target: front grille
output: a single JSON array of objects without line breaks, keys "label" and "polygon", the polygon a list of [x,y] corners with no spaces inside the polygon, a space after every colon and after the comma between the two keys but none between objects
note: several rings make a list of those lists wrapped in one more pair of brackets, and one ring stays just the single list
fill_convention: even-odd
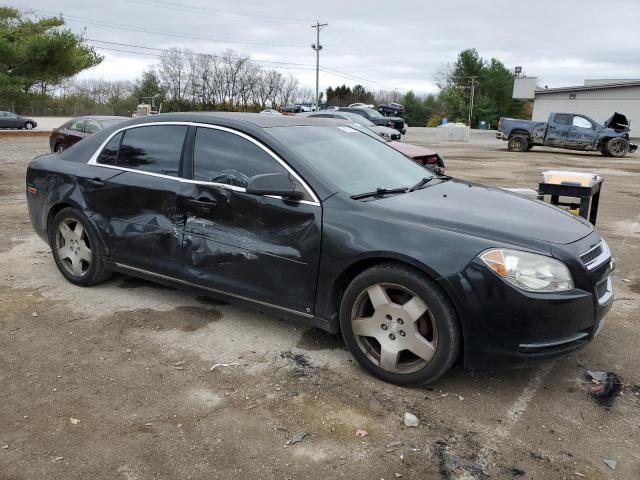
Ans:
[{"label": "front grille", "polygon": [[584,265],[586,265],[592,262],[596,259],[603,253],[602,244],[598,244],[596,247],[589,251],[584,253],[585,254],[580,255],[580,259]]}]

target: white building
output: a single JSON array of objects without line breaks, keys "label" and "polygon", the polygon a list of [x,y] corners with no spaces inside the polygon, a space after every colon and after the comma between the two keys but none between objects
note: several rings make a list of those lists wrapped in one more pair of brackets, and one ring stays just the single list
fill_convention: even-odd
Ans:
[{"label": "white building", "polygon": [[515,79],[513,97],[533,100],[533,108],[532,119],[538,121],[546,121],[550,113],[555,112],[576,113],[585,114],[601,124],[615,112],[624,113],[631,126],[631,136],[640,136],[640,80],[622,80],[618,79],[594,80],[586,80],[583,86],[555,88],[540,88],[537,84],[535,77],[523,77]]}]

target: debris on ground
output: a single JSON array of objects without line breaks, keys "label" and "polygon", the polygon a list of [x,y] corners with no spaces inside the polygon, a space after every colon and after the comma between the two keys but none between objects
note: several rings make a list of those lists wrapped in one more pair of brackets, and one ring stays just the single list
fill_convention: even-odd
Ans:
[{"label": "debris on ground", "polygon": [[299,395],[299,392],[295,391],[289,391],[291,392],[287,392],[286,395],[288,397],[294,397]]},{"label": "debris on ground", "polygon": [[289,359],[293,361],[296,367],[298,367],[302,369],[307,368],[312,366],[306,358],[303,353],[294,353],[290,351],[280,352],[280,357],[283,358]]},{"label": "debris on ground", "polygon": [[8,443],[7,445],[3,445],[2,448],[3,449],[8,449],[9,447]]},{"label": "debris on ground", "polygon": [[386,448],[392,448],[403,445],[403,442],[401,441],[393,441],[386,445]]},{"label": "debris on ground", "polygon": [[368,432],[366,430],[362,429],[357,429],[355,432],[355,436],[360,437],[364,437],[368,436]]},{"label": "debris on ground", "polygon": [[577,472],[573,472],[573,475],[580,477],[586,477],[586,475],[576,471]]},{"label": "debris on ground", "polygon": [[38,313],[34,311],[34,312],[31,313],[31,316],[34,317],[38,317]]},{"label": "debris on ground", "polygon": [[622,380],[614,372],[587,371],[585,377],[593,383],[590,389],[591,396],[602,406],[609,409],[613,404],[615,400],[620,393],[622,386]]},{"label": "debris on ground", "polygon": [[403,421],[405,426],[410,427],[417,427],[419,423],[418,418],[414,415],[408,412],[404,413]]},{"label": "debris on ground", "polygon": [[617,465],[617,461],[612,459],[603,459],[603,462],[609,467],[613,470],[615,470]]},{"label": "debris on ground", "polygon": [[78,419],[74,418],[70,417],[69,420],[72,425],[76,425],[81,421]]},{"label": "debris on ground", "polygon": [[296,432],[293,436],[289,443],[291,445],[295,445],[293,444],[299,443],[307,436],[310,434],[303,432]]},{"label": "debris on ground", "polygon": [[238,361],[233,363],[218,363],[213,365],[210,369],[210,371],[213,371],[215,369],[223,367],[234,367],[239,365]]},{"label": "debris on ground", "polygon": [[402,476],[402,474],[396,472],[395,474],[395,478],[401,478]]},{"label": "debris on ground", "polygon": [[601,371],[587,371],[587,375],[593,380],[600,382],[606,380],[607,376],[607,372]]},{"label": "debris on ground", "polygon": [[526,471],[522,469],[515,467],[514,467],[510,469],[510,473],[515,477],[520,476],[524,476],[526,475]]}]

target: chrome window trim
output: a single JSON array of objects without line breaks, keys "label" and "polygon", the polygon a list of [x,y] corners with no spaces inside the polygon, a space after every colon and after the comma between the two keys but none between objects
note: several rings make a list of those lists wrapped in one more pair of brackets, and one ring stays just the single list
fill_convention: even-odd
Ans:
[{"label": "chrome window trim", "polygon": [[163,279],[193,287],[207,290],[217,294],[223,295],[242,300],[277,309],[308,318],[313,318],[313,315],[286,307],[281,306],[239,295],[208,287],[198,284],[146,270],[120,263],[113,263],[117,267]]},{"label": "chrome window trim", "polygon": [[598,248],[598,247],[602,247],[602,251],[600,255],[587,264],[582,264],[589,270],[593,270],[597,268],[607,261],[611,258],[611,252],[606,241],[603,239],[596,245],[578,256],[581,257]]},{"label": "chrome window trim", "polygon": [[[218,187],[240,192],[246,192],[246,188],[222,183],[202,181],[144,171],[140,170],[112,165],[101,164],[97,162],[97,158],[110,140],[115,136],[120,133],[130,129],[151,126],[161,126],[174,125],[207,128],[224,131],[237,135],[249,141],[263,150],[285,169],[291,175],[301,184],[308,194],[313,200],[286,200],[292,202],[316,206],[320,206],[320,201],[316,194],[304,180],[282,159],[274,152],[266,146],[252,137],[240,131],[227,127],[196,122],[180,121],[171,121],[169,122],[152,122],[128,126],[117,129],[112,134],[108,136],[96,150],[87,163],[89,165],[152,176],[162,178],[175,180],[185,183]],[[278,196],[268,196],[271,198],[284,199]]]}]

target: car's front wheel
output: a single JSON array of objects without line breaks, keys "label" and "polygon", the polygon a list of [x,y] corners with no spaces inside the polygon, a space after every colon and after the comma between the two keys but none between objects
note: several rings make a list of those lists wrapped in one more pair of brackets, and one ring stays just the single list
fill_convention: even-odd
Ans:
[{"label": "car's front wheel", "polygon": [[400,264],[389,263],[375,266],[363,272],[354,279],[344,292],[340,313],[340,324],[343,337],[352,354],[361,365],[383,380],[398,384],[425,384],[433,382],[447,371],[457,359],[461,345],[461,334],[458,318],[448,299],[436,284],[421,272]]},{"label": "car's front wheel", "polygon": [[75,209],[69,207],[61,210],[53,219],[49,230],[49,241],[56,265],[66,279],[79,286],[90,286],[106,280],[111,274],[104,266],[104,259],[97,236],[93,228],[84,215]]},{"label": "car's front wheel", "polygon": [[32,130],[35,126],[33,122],[28,121],[24,123],[24,128],[28,130]]},{"label": "car's front wheel", "polygon": [[55,145],[54,150],[55,153],[62,153],[64,150],[64,145],[60,143],[59,143]]}]

